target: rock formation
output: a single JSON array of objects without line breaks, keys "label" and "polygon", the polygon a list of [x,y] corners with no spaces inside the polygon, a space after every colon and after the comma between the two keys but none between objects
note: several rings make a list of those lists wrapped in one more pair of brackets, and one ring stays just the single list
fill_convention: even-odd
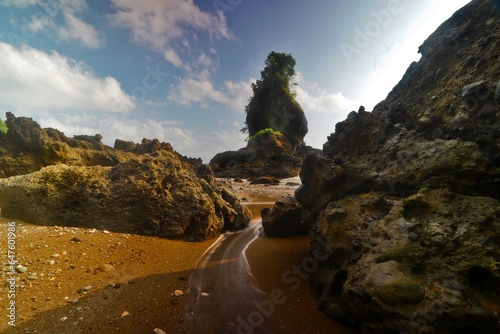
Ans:
[{"label": "rock formation", "polygon": [[500,308],[500,119],[498,93],[500,74],[500,19],[488,0],[474,0],[441,25],[420,47],[421,60],[411,65],[402,79],[385,100],[377,105],[371,113],[362,108],[337,125],[323,149],[324,156],[311,155],[306,158],[301,173],[302,185],[295,193],[297,200],[310,214],[310,221],[314,224],[310,233],[312,255],[318,260],[318,270],[312,274],[312,283],[322,310],[331,317],[360,327],[363,333],[498,333],[500,329],[498,313]]},{"label": "rock formation", "polygon": [[247,147],[241,149],[237,151],[228,151],[218,154],[210,161],[210,165],[218,177],[239,177],[246,178],[264,176],[269,176],[277,178],[283,178],[295,176],[298,174],[302,161],[300,157],[295,155],[290,143],[284,135],[265,131],[262,135],[258,135],[249,141]]},{"label": "rock formation", "polygon": [[106,146],[101,142],[102,136],[98,135],[92,136],[78,136],[74,138],[68,138],[62,132],[51,128],[43,129],[34,121],[30,118],[22,117],[16,117],[9,111],[6,121],[8,129],[7,133],[0,132],[0,178],[34,172],[45,166],[57,164],[65,164],[83,166],[112,166],[133,157],[134,154],[119,151]]},{"label": "rock formation", "polygon": [[261,130],[269,128],[282,133],[288,141],[293,149],[301,148],[305,145],[304,138],[308,131],[308,124],[303,110],[290,94],[287,88],[281,85],[276,85],[263,88],[260,92],[256,93],[254,97],[247,107],[247,112],[246,123],[248,127],[249,136],[253,136]]},{"label": "rock formation", "polygon": [[261,210],[262,224],[265,234],[270,237],[282,237],[303,235],[307,234],[309,230],[304,217],[306,213],[304,209],[297,201],[294,197],[289,196],[278,201],[274,204],[272,209],[266,208]]},{"label": "rock formation", "polygon": [[236,230],[246,227],[250,220],[250,212],[241,206],[237,197],[228,191],[217,187],[209,166],[199,166],[197,173],[191,165],[183,161],[172,150],[161,150],[156,152],[134,157],[111,167],[95,166],[91,167],[59,165],[46,167],[34,173],[0,180],[0,200],[3,215],[36,224],[100,228],[117,232],[132,233],[169,238],[178,238],[198,241],[216,237],[223,230]]},{"label": "rock formation", "polygon": [[11,113],[7,113],[7,133],[0,132],[0,205],[4,216],[14,219],[21,219],[33,224],[91,227],[114,231],[192,240],[203,240],[217,236],[223,230],[235,230],[247,227],[251,213],[241,206],[237,197],[216,185],[211,168],[201,164],[201,160],[184,157],[173,150],[170,144],[144,138],[141,144],[119,140],[115,141],[115,149],[102,144],[102,135],[89,136],[85,135],[69,138],[56,129],[43,129],[30,118],[16,117]]},{"label": "rock formation", "polygon": [[315,152],[312,148],[305,145],[304,138],[308,131],[307,120],[303,111],[290,90],[290,80],[295,74],[295,60],[290,54],[271,52],[266,60],[266,67],[261,73],[261,79],[252,85],[253,95],[246,109],[246,129],[249,134],[248,146],[237,151],[229,151],[217,154],[209,163],[218,177],[232,177],[271,176],[281,178],[292,177],[297,175],[302,163],[302,158],[308,153]]}]

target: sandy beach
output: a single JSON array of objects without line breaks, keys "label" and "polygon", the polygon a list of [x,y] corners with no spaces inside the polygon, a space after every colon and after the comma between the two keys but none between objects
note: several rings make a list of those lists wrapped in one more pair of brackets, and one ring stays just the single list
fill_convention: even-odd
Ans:
[{"label": "sandy beach", "polygon": [[[159,328],[168,333],[187,333],[184,322],[188,289],[188,281],[196,266],[197,261],[214,240],[198,243],[192,243],[82,228],[36,226],[16,221],[15,255],[18,262],[27,270],[16,275],[18,280],[14,298],[9,299],[7,286],[2,284],[0,298],[0,317],[6,320],[8,303],[14,299],[16,304],[16,327],[9,326],[7,322],[1,321],[0,333],[152,333],[153,329]],[[269,294],[276,289],[283,291],[287,301],[275,309],[271,319],[281,328],[293,329],[294,333],[349,333],[346,329],[330,320],[317,310],[317,304],[311,293],[307,279],[301,281],[300,286],[296,291],[291,291],[290,286],[283,282],[282,275],[301,263],[308,255],[308,240],[306,236],[293,238],[274,238],[260,237],[247,249],[247,257],[253,274],[260,289]],[[273,201],[293,193],[295,186],[272,186],[250,185],[246,182],[232,184],[235,191],[248,202]],[[3,283],[10,277],[7,253],[9,219],[0,218],[0,238],[2,271],[0,275]],[[254,215],[258,213],[257,207],[253,206]]]},{"label": "sandy beach", "polygon": [[[200,256],[213,242],[192,243],[126,234],[110,233],[89,229],[35,226],[17,221],[16,258],[27,271],[18,274],[17,288],[13,299],[16,303],[16,327],[8,326],[6,305],[9,301],[7,287],[2,284],[0,298],[0,333],[152,333],[153,328],[160,328],[169,333],[183,332],[184,296],[172,296],[177,289],[186,294],[189,278]],[[2,218],[0,222],[0,236],[2,272],[0,276],[4,284],[10,275],[7,264],[7,221],[13,221]],[[106,263],[113,266],[106,269]],[[91,289],[82,292],[86,287]]]}]

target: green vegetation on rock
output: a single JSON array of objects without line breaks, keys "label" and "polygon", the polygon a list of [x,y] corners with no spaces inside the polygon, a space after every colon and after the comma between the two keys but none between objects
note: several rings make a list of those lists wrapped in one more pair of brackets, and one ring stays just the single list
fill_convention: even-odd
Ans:
[{"label": "green vegetation on rock", "polygon": [[274,129],[268,128],[264,130],[261,130],[254,135],[249,138],[249,141],[255,140],[257,137],[268,133],[273,135],[277,135],[281,136],[282,134],[281,132],[273,130]]},{"label": "green vegetation on rock", "polygon": [[5,123],[0,119],[0,132],[2,132],[6,133],[8,129]]}]

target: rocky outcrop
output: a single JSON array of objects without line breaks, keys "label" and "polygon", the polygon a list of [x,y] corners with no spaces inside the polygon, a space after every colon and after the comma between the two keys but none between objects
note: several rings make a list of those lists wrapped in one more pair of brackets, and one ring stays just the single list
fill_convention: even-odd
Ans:
[{"label": "rocky outcrop", "polygon": [[370,114],[361,107],[358,112],[352,112],[344,122],[339,123],[323,148],[323,156],[310,155],[305,160],[301,172],[302,186],[297,189],[295,195],[300,204],[309,211],[314,222],[310,235],[312,252],[319,268],[312,274],[312,283],[323,311],[333,318],[359,326],[364,333],[494,333],[500,331],[498,312],[500,308],[500,244],[497,239],[500,232],[500,113],[496,92],[500,70],[500,20],[489,1],[475,0],[451,17],[421,46],[422,60],[411,65],[403,78],[384,101],[378,104]]},{"label": "rocky outcrop", "polygon": [[263,88],[262,91],[258,92],[250,102],[247,109],[246,123],[248,126],[249,135],[252,136],[264,129],[270,128],[283,134],[290,143],[294,150],[305,145],[304,138],[308,131],[308,124],[304,112],[298,103],[293,99],[288,91],[281,85],[276,85]]},{"label": "rocky outcrop", "polygon": [[88,136],[75,136],[75,138],[68,138],[62,132],[51,128],[43,129],[34,121],[30,118],[22,117],[16,117],[11,113],[7,113],[6,123],[8,127],[8,133],[0,133],[0,178],[30,173],[48,165],[63,164],[82,166],[113,166],[134,156],[132,153],[117,151],[101,143],[102,135]]},{"label": "rocky outcrop", "polygon": [[452,192],[447,189],[423,189],[407,198],[387,196],[383,193],[373,192],[360,195],[351,195],[330,203],[321,213],[310,236],[313,255],[324,251],[324,243],[328,244],[329,258],[321,263],[318,271],[313,277],[313,288],[318,293],[321,309],[330,316],[338,320],[362,325],[363,331],[371,333],[402,332],[412,333],[424,330],[435,333],[492,333],[500,330],[497,311],[500,277],[498,239],[500,228],[500,201],[489,197],[468,196]]},{"label": "rocky outcrop", "polygon": [[223,230],[234,230],[246,227],[250,219],[250,212],[242,208],[237,197],[226,190],[216,186],[211,169],[203,165],[196,172],[191,165],[184,162],[173,152],[166,150],[134,157],[112,167],[95,166],[91,167],[59,165],[46,167],[34,173],[0,180],[0,200],[3,215],[15,219],[21,219],[33,224],[91,227],[113,231],[188,240],[203,240],[215,237]]},{"label": "rocky outcrop", "polygon": [[218,154],[210,161],[210,165],[218,177],[245,178],[266,176],[267,177],[284,178],[297,176],[302,164],[302,158],[299,154],[306,154],[315,150],[307,147],[303,147],[298,151],[294,151],[286,137],[283,135],[270,132],[266,132],[249,140],[247,147],[241,149],[237,151],[228,151]]},{"label": "rocky outcrop", "polygon": [[238,177],[247,178],[253,176],[271,176],[281,178],[298,176],[303,157],[315,150],[305,145],[304,138],[308,131],[308,124],[304,112],[299,104],[295,99],[295,95],[290,88],[290,80],[295,74],[294,67],[297,61],[289,54],[271,52],[265,62],[266,66],[261,73],[261,79],[252,84],[253,95],[245,108],[246,114],[245,128],[241,130],[249,133],[248,146],[237,151],[230,151],[217,154],[209,163],[218,177]]},{"label": "rocky outcrop", "polygon": [[66,164],[76,166],[113,166],[138,155],[164,150],[173,152],[184,161],[196,166],[202,165],[201,159],[188,158],[174,151],[170,143],[163,143],[156,139],[150,140],[144,138],[140,144],[116,139],[114,148],[105,145],[100,141],[104,138],[99,134],[93,136],[85,135],[78,135],[71,138],[67,137],[57,129],[47,128],[42,129],[38,123],[27,117],[16,117],[10,112],[6,114],[7,118],[8,133],[0,132],[0,178],[31,173],[49,165]]},{"label": "rocky outcrop", "polygon": [[294,197],[289,196],[278,201],[274,204],[272,209],[266,208],[261,210],[262,224],[265,234],[270,237],[283,237],[303,235],[308,234],[308,227],[306,224],[304,217],[307,214],[302,206],[297,201]]}]

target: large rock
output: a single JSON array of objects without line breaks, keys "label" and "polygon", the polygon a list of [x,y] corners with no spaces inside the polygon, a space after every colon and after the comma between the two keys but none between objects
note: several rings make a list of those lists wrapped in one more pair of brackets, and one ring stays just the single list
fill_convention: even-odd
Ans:
[{"label": "large rock", "polygon": [[323,148],[324,156],[308,156],[301,171],[302,186],[296,190],[295,197],[315,220],[310,234],[311,250],[319,268],[312,275],[313,288],[319,299],[321,309],[331,317],[359,326],[364,333],[467,333],[496,333],[500,331],[498,313],[500,306],[500,201],[500,112],[495,90],[500,76],[499,20],[489,1],[474,0],[444,23],[421,47],[422,59],[410,66],[403,78],[383,102],[378,104],[371,113],[361,108],[339,123]]},{"label": "large rock", "polygon": [[6,123],[9,129],[7,133],[0,132],[0,178],[31,173],[49,165],[64,164],[76,166],[112,166],[138,155],[164,150],[176,153],[180,159],[197,166],[201,165],[201,159],[187,158],[174,151],[169,143],[162,143],[156,139],[144,139],[138,144],[117,139],[114,148],[104,145],[101,141],[103,137],[99,133],[93,136],[85,135],[79,135],[72,138],[67,137],[61,132],[56,129],[48,128],[42,129],[37,122],[25,117],[16,117],[9,111]]},{"label": "large rock", "polygon": [[[313,276],[313,287],[319,297],[321,309],[335,319],[361,325],[363,332],[371,333],[394,332],[416,332],[425,328],[432,333],[457,333],[466,328],[473,333],[494,333],[500,331],[499,318],[495,314],[500,292],[500,275],[498,237],[500,230],[500,201],[487,197],[467,196],[445,190],[422,189],[419,193],[406,198],[393,197],[388,200],[380,193],[347,196],[343,199],[331,202],[321,213],[311,234],[311,247],[315,258],[326,258],[321,253],[327,250],[330,256],[320,264]],[[485,317],[484,321],[473,313],[474,308],[479,308]]]},{"label": "large rock", "polygon": [[300,156],[290,155],[286,142],[281,142],[285,144],[284,148],[279,142],[273,142],[265,147],[254,144],[249,144],[248,146],[237,151],[228,151],[219,153],[211,159],[210,165],[217,177],[230,178],[237,178],[264,177],[269,176],[277,178],[285,178],[297,176],[300,170],[303,160]]},{"label": "large rock", "polygon": [[271,210],[263,210],[261,214],[262,218],[262,224],[266,235],[272,237],[282,237],[304,235],[308,233],[308,228],[303,218],[304,208],[299,204],[295,198],[289,196],[276,202]]},{"label": "large rock", "polygon": [[180,238],[192,240],[203,240],[215,237],[224,229],[236,230],[246,227],[249,222],[249,212],[242,208],[238,199],[225,190],[219,189],[215,184],[208,167],[197,176],[191,165],[185,162],[175,153],[165,150],[132,158],[113,167],[104,167],[100,166],[88,167],[60,165],[46,167],[35,173],[0,180],[0,200],[3,215],[10,218],[21,219],[33,224],[91,227],[119,232],[143,234],[169,238]]},{"label": "large rock", "polygon": [[92,136],[77,136],[73,138],[66,137],[62,132],[52,128],[43,129],[34,121],[30,118],[22,117],[16,117],[9,111],[6,122],[8,129],[7,134],[0,133],[0,178],[31,173],[49,165],[60,164],[83,166],[113,166],[134,156],[134,154],[127,152],[122,152],[106,146],[101,143],[102,136],[98,135]]},{"label": "large rock", "polygon": [[308,131],[307,122],[304,112],[298,103],[292,98],[284,87],[277,85],[264,88],[251,100],[247,108],[247,112],[246,123],[248,127],[249,136],[253,136],[260,131],[269,128],[282,133],[288,140],[294,150],[305,145],[304,138]]}]

